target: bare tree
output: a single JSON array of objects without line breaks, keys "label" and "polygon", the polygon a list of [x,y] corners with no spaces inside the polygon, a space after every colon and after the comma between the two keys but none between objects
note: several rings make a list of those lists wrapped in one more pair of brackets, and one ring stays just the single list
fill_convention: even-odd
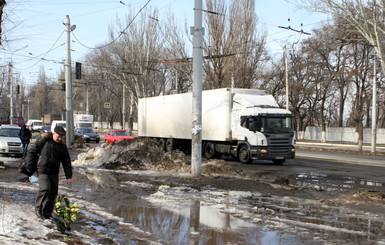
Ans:
[{"label": "bare tree", "polygon": [[3,9],[5,6],[6,5],[6,1],[4,0],[0,0],[0,46],[2,43],[2,32],[3,16]]},{"label": "bare tree", "polygon": [[355,28],[350,30],[351,31],[358,33],[372,46],[373,46],[376,53],[381,62],[382,71],[385,72],[385,44],[383,41],[385,38],[385,0],[373,0],[369,1],[357,0],[312,0],[305,3],[308,7],[310,3],[313,9],[320,12],[331,14],[336,18],[340,18],[349,23],[348,28]]},{"label": "bare tree", "polygon": [[244,88],[250,88],[254,86],[260,74],[261,62],[263,59],[265,47],[265,36],[263,32],[258,32],[257,27],[257,18],[255,14],[255,1],[247,0],[232,1],[229,7],[226,1],[220,0],[210,0],[206,2],[208,11],[206,15],[206,20],[208,33],[204,44],[207,57],[204,68],[206,77],[204,88],[212,88],[231,87],[232,85]]},{"label": "bare tree", "polygon": [[162,61],[164,65],[168,68],[168,72],[164,75],[170,80],[166,83],[172,86],[166,89],[165,93],[174,91],[178,93],[191,91],[192,87],[192,63],[191,54],[188,53],[187,45],[192,44],[185,41],[188,37],[184,38],[187,34],[182,32],[180,27],[179,27],[173,14],[171,13],[166,14],[168,17],[165,24],[161,26],[161,30],[162,34],[165,38],[164,48],[161,55],[165,60]]}]

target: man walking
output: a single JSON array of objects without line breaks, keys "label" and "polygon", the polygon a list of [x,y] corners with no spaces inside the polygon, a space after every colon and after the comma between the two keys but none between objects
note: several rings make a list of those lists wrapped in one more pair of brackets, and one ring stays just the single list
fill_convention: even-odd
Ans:
[{"label": "man walking", "polygon": [[52,133],[44,133],[42,138],[38,139],[35,144],[32,144],[28,151],[26,160],[26,164],[30,169],[37,165],[39,189],[36,196],[35,207],[35,212],[38,217],[44,219],[48,219],[52,217],[52,214],[58,193],[60,162],[63,167],[67,185],[71,184],[72,172],[72,168],[70,156],[67,147],[62,141],[65,131],[63,127],[57,126]]},{"label": "man walking", "polygon": [[27,128],[25,124],[23,124],[19,132],[19,137],[22,143],[23,155],[23,160],[26,157],[28,146],[30,142],[30,140],[32,136],[31,131]]}]

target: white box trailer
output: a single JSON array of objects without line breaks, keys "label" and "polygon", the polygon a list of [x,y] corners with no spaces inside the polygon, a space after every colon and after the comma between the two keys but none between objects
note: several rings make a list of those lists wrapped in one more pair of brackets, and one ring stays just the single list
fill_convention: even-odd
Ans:
[{"label": "white box trailer", "polygon": [[74,127],[77,128],[93,128],[93,123],[94,119],[93,115],[83,114],[75,114],[73,115],[74,119]]},{"label": "white box trailer", "polygon": [[[281,164],[288,158],[294,158],[295,152],[294,143],[293,117],[290,112],[279,107],[274,98],[261,90],[224,88],[224,89],[207,90],[202,92],[202,147],[203,153],[208,159],[225,154],[239,158],[243,162],[248,162],[254,159],[272,160],[277,164]],[[161,144],[165,146],[165,150],[169,151],[176,148],[187,150],[191,147],[192,123],[192,93],[185,93],[139,99],[138,108],[138,136],[158,139]],[[273,131],[268,128],[274,123],[281,123],[280,128]]]}]

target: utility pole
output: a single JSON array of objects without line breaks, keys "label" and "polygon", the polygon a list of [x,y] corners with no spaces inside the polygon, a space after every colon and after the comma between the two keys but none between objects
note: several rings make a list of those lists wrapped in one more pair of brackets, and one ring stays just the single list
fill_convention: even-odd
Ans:
[{"label": "utility pole", "polygon": [[66,105],[66,144],[68,148],[70,147],[73,140],[73,134],[74,136],[73,127],[73,122],[72,99],[72,84],[71,57],[71,52],[70,43],[71,41],[70,36],[70,32],[74,30],[75,30],[76,26],[71,26],[70,23],[70,19],[68,15],[66,17],[66,23],[65,23],[67,35],[66,42],[66,58],[64,66],[65,66],[65,73],[66,89],[65,93]]},{"label": "utility pole", "polygon": [[377,110],[377,90],[376,69],[376,56],[374,56],[373,67],[373,83],[372,90],[373,88],[372,95],[372,119],[371,140],[371,152],[376,152],[376,130]]},{"label": "utility pole", "polygon": [[202,0],[195,0],[194,15],[194,21],[193,52],[193,77],[192,108],[192,142],[191,165],[191,169],[192,175],[197,176],[201,176],[202,133],[202,82],[203,78],[202,73],[203,67],[203,40],[202,17]]},{"label": "utility pole", "polygon": [[286,92],[286,110],[289,110],[289,91],[288,74],[288,58],[286,46],[284,46],[284,50],[285,64],[285,76]]},{"label": "utility pole", "polygon": [[8,73],[9,86],[10,92],[9,90],[10,102],[10,123],[12,126],[13,122],[13,113],[14,109],[13,104],[13,54],[18,51],[19,51],[28,47],[28,45],[25,45],[24,47],[14,50],[11,54],[11,59],[9,63],[9,75]]},{"label": "utility pole", "polygon": [[87,80],[86,87],[86,114],[89,115],[89,84]]},{"label": "utility pole", "polygon": [[126,84],[122,83],[123,88],[122,95],[122,129],[125,129],[125,125],[126,111],[126,100],[125,96],[126,92],[125,89],[125,85]]},{"label": "utility pole", "polygon": [[9,72],[8,76],[9,82],[9,86],[10,92],[9,90],[10,102],[10,111],[9,118],[11,126],[13,123],[13,110],[14,112],[13,103],[13,67],[12,62],[13,61],[9,62]]}]

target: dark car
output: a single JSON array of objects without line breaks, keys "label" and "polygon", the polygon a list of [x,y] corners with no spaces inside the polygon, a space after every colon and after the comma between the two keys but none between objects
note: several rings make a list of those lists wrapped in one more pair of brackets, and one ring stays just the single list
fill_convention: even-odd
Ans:
[{"label": "dark car", "polygon": [[41,130],[43,132],[51,132],[51,125],[44,125]]},{"label": "dark car", "polygon": [[100,139],[100,136],[96,133],[90,128],[76,128],[74,132],[75,132],[75,135],[81,136],[85,142],[96,141],[94,142],[99,143]]}]

